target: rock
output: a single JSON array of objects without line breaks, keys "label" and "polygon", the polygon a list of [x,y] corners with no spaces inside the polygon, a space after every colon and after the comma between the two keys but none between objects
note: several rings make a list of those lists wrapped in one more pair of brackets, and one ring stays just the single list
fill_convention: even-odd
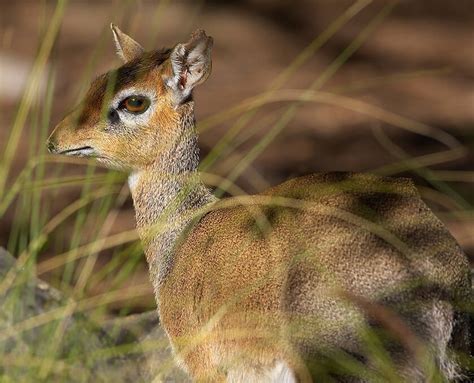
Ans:
[{"label": "rock", "polygon": [[[145,381],[182,382],[186,380],[185,375],[174,366],[169,345],[164,331],[159,327],[158,319],[155,312],[135,315],[107,322],[104,326],[100,327],[81,313],[67,314],[67,308],[75,303],[43,281],[37,279],[28,268],[17,270],[12,283],[5,287],[6,276],[14,270],[16,259],[0,247],[0,374],[3,382],[34,382],[38,381],[79,382],[140,382]],[[147,358],[151,358],[152,362],[147,362]]]},{"label": "rock", "polygon": [[142,377],[145,381],[162,382],[170,383],[174,382],[185,383],[191,381],[185,373],[177,367],[173,359],[172,350],[165,332],[160,326],[158,317],[156,311],[151,311],[143,314],[130,315],[126,317],[113,320],[106,323],[104,327],[109,334],[115,330],[118,342],[126,342],[127,338],[131,336],[139,340],[143,357],[143,364],[141,368]]}]

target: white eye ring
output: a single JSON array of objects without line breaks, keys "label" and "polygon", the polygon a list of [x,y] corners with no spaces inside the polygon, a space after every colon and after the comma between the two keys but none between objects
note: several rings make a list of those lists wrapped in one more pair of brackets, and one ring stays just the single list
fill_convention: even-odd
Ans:
[{"label": "white eye ring", "polygon": [[[120,91],[115,95],[110,105],[110,108],[114,109],[118,114],[123,125],[132,129],[139,125],[140,126],[145,126],[150,123],[150,119],[156,109],[157,99],[156,93],[152,90],[135,87],[131,87]],[[148,107],[141,112],[135,113],[127,109],[122,103],[127,99],[134,96],[137,97],[142,97],[148,100]]]}]

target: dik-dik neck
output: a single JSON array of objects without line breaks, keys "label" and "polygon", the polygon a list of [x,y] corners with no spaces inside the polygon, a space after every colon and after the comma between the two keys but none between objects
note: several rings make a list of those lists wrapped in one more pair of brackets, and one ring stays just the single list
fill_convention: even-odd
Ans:
[{"label": "dik-dik neck", "polygon": [[183,232],[197,214],[202,208],[216,200],[208,188],[203,184],[197,171],[199,162],[199,152],[192,108],[180,118],[178,127],[180,135],[170,147],[151,164],[143,169],[130,173],[129,182],[135,209],[138,231],[142,241],[156,293],[159,286],[168,273],[172,263],[173,247]]}]

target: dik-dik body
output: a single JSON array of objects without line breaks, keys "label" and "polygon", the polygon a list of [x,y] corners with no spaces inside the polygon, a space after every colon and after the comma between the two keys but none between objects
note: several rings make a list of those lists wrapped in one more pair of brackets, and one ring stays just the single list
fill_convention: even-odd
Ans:
[{"label": "dik-dik body", "polygon": [[48,141],[49,150],[54,153],[92,157],[108,166],[130,172],[129,183],[135,207],[138,230],[143,242],[156,297],[160,319],[172,345],[177,363],[197,382],[305,382],[329,379],[350,380],[348,370],[329,373],[325,369],[328,360],[339,361],[342,355],[364,366],[383,382],[383,370],[374,355],[367,351],[367,336],[384,332],[387,352],[399,378],[412,382],[429,380],[435,366],[447,380],[459,376],[455,358],[449,355],[448,348],[467,352],[468,328],[458,305],[469,300],[470,284],[467,258],[447,230],[422,201],[410,180],[345,173],[324,173],[291,180],[257,195],[217,200],[200,179],[198,171],[198,148],[194,116],[193,89],[210,75],[212,39],[202,31],[195,32],[187,42],[168,49],[145,52],[140,45],[116,27],[112,27],[118,52],[126,64],[95,79],[82,104],[55,128]]}]

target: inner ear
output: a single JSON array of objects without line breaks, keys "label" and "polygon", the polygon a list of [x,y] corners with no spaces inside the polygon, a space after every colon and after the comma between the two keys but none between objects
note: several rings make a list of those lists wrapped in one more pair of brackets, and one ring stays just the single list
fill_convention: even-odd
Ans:
[{"label": "inner ear", "polygon": [[170,56],[170,60],[172,69],[172,76],[167,80],[167,84],[172,91],[177,104],[181,103],[189,97],[194,87],[204,82],[210,74],[212,69],[211,52],[213,43],[213,39],[205,34],[204,30],[197,30],[191,36],[188,42],[178,44],[173,50]]}]

